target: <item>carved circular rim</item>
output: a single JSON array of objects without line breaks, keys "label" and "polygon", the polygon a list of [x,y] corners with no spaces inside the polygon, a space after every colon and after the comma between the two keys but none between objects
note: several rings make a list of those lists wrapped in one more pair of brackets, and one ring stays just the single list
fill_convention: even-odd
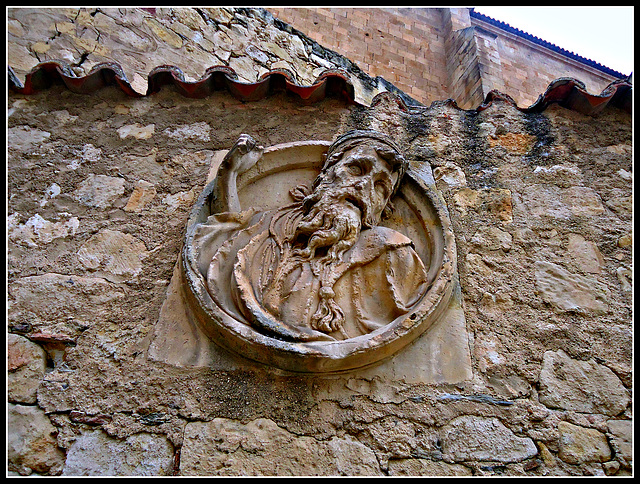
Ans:
[{"label": "carved circular rim", "polygon": [[[420,174],[419,162],[407,170],[400,192],[405,191],[407,184],[412,184],[425,198],[441,226],[442,252],[439,267],[431,285],[421,300],[410,313],[371,333],[346,340],[335,341],[291,342],[260,333],[246,323],[233,318],[217,305],[209,294],[204,276],[197,269],[196,252],[193,246],[196,225],[205,221],[208,215],[208,207],[216,187],[215,179],[206,186],[193,207],[188,221],[182,254],[182,269],[185,280],[184,294],[193,315],[204,332],[217,344],[251,360],[288,371],[307,373],[328,373],[346,371],[373,365],[389,358],[424,333],[446,309],[452,296],[456,265],[456,254],[455,243],[448,212],[444,202],[433,186],[429,186]],[[304,147],[328,148],[329,142],[308,141],[275,145],[266,149],[264,154]]]}]

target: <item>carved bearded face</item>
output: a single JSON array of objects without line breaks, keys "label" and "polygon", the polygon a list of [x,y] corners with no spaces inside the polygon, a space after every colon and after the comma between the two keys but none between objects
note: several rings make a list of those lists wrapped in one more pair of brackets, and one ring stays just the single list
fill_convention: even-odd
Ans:
[{"label": "carved bearded face", "polygon": [[400,175],[392,163],[395,153],[386,145],[373,141],[361,141],[333,155],[335,159],[330,161],[314,183],[312,193],[304,200],[305,216],[295,232],[301,237],[308,236],[307,254],[312,256],[317,248],[334,246],[333,256],[353,245],[362,227],[373,227],[379,223],[383,212],[393,194]]},{"label": "carved bearded face", "polygon": [[310,320],[311,328],[325,332],[332,332],[340,329],[345,321],[343,311],[334,300],[333,285],[341,273],[338,267],[349,249],[357,243],[362,227],[372,228],[380,222],[383,212],[400,181],[406,165],[403,158],[391,146],[376,139],[355,137],[340,143],[331,150],[321,173],[314,182],[311,193],[292,212],[296,214],[296,224],[292,231],[283,237],[278,236],[273,225],[271,229],[276,239],[286,241],[281,246],[281,258],[274,273],[274,277],[263,295],[263,302],[268,311],[279,316],[280,307],[289,297],[288,288],[298,287],[290,279],[296,274],[301,274],[306,263],[320,283],[318,308]]},{"label": "carved bearded face", "polygon": [[317,182],[315,188],[328,193],[335,197],[334,201],[352,210],[360,212],[360,218],[365,226],[371,227],[379,223],[382,213],[392,194],[399,174],[393,171],[391,165],[383,158],[386,151],[383,146],[372,143],[363,143],[346,151],[338,162],[330,166]]}]

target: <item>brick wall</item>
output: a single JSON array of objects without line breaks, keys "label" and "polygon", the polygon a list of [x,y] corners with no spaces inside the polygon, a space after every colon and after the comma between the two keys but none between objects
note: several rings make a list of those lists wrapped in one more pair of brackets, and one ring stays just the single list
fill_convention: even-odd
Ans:
[{"label": "brick wall", "polygon": [[497,37],[494,48],[499,55],[505,92],[516,98],[521,106],[525,107],[535,102],[539,94],[543,93],[551,81],[561,77],[570,77],[578,79],[584,83],[588,91],[594,94],[599,94],[614,78],[545,49],[513,36],[502,35]]},{"label": "brick wall", "polygon": [[468,109],[477,107],[493,88],[510,95],[521,107],[528,107],[543,93],[552,81],[561,77],[572,77],[584,82],[589,92],[599,94],[614,78],[592,68],[475,18],[470,17],[468,8],[433,9],[408,8],[270,8],[272,14],[325,47],[347,57],[372,77],[381,76],[415,99],[425,104],[453,97],[460,106]]},{"label": "brick wall", "polygon": [[323,46],[347,57],[372,77],[381,76],[415,99],[425,103],[448,98],[448,83],[445,58],[445,31],[442,20],[442,9],[397,9],[375,8],[370,9],[348,8],[270,8],[270,12],[276,17],[297,29]]}]

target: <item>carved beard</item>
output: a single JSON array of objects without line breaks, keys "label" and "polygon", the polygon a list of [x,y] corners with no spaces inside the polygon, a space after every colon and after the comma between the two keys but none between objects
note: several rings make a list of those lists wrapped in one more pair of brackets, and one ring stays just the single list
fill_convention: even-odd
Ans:
[{"label": "carved beard", "polygon": [[318,307],[311,319],[311,328],[328,333],[339,330],[345,321],[344,313],[334,300],[333,286],[341,275],[336,266],[341,262],[343,254],[357,242],[363,223],[363,217],[368,209],[363,202],[348,194],[348,190],[325,190],[317,188],[313,193],[305,198],[301,208],[303,215],[290,235],[285,237],[281,249],[281,258],[273,278],[273,282],[267,290],[264,299],[265,304],[273,314],[277,314],[280,302],[287,297],[283,289],[286,278],[305,263],[309,264],[314,275],[320,282]]},{"label": "carved beard", "polygon": [[337,262],[345,251],[354,245],[359,235],[362,225],[362,213],[359,207],[351,202],[343,200],[333,194],[318,194],[318,190],[306,198],[302,208],[306,213],[296,228],[293,238],[293,243],[297,253],[310,261],[323,252],[327,254],[318,258],[321,260],[326,258],[328,262]]}]

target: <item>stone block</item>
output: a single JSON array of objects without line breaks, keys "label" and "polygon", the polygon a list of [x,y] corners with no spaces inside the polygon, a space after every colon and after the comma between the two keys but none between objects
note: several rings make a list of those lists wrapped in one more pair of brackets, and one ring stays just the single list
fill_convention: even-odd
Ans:
[{"label": "stone block", "polygon": [[108,229],[105,229],[89,239],[80,249],[77,254],[79,260],[84,266],[92,271],[94,275],[102,277],[112,282],[121,282],[134,280],[142,270],[142,261],[149,255],[143,242],[128,234]]},{"label": "stone block", "polygon": [[[223,418],[216,418],[209,422],[196,422],[188,423],[185,429],[184,442],[181,453],[180,476],[274,476],[311,476],[320,475],[367,476],[382,475],[375,455],[371,449],[347,435],[343,437],[335,436],[326,441],[318,440],[310,436],[299,436],[280,427],[270,419],[260,418],[244,424],[237,421]],[[287,459],[274,457],[274,453]]]},{"label": "stone block", "polygon": [[15,405],[10,403],[8,407],[7,418],[7,456],[10,468],[22,475],[29,475],[33,473],[56,475],[61,473],[64,462],[64,453],[58,448],[55,436],[55,428],[42,410],[36,406]]},{"label": "stone block", "polygon": [[8,310],[9,319],[15,324],[28,323],[39,332],[50,334],[61,334],[73,339],[86,329],[94,324],[96,319],[104,319],[104,311],[109,311],[124,298],[125,290],[120,286],[101,278],[47,273],[42,275],[24,277],[12,282],[8,285],[8,292],[11,297]]},{"label": "stone block", "polygon": [[139,433],[122,440],[115,439],[100,430],[90,430],[82,433],[68,449],[64,469],[62,476],[167,476],[172,475],[174,462],[174,450],[172,445],[165,436],[147,433]]},{"label": "stone block", "polygon": [[608,309],[609,289],[593,277],[589,277],[570,272],[557,264],[543,261],[534,262],[536,286],[539,294],[543,300],[560,312],[575,312],[581,314],[604,314]]},{"label": "stone block", "polygon": [[630,468],[632,467],[633,459],[633,422],[630,420],[610,420],[607,422],[611,444],[615,451],[615,457],[621,461],[625,467]]},{"label": "stone block", "polygon": [[124,194],[124,188],[125,180],[121,178],[101,175],[90,174],[85,180],[80,183],[78,187],[73,193],[73,198],[84,205],[91,207],[102,208],[110,207],[114,201]]},{"label": "stone block", "polygon": [[462,416],[454,419],[441,429],[442,453],[443,459],[448,462],[483,461],[494,461],[506,463],[519,462],[537,455],[538,451],[533,441],[526,437],[519,437],[501,423],[498,419],[472,416]]},{"label": "stone block", "polygon": [[559,439],[558,444],[559,450],[558,455],[564,461],[571,464],[581,464],[593,462],[605,462],[611,458],[611,452],[605,435],[594,429],[585,428],[562,421],[558,423]]},{"label": "stone block", "polygon": [[22,336],[15,334],[7,334],[7,363],[8,367],[7,386],[8,400],[14,403],[35,404],[36,400],[37,389],[45,373],[46,367],[46,353],[42,347]]},{"label": "stone block", "polygon": [[625,410],[630,400],[628,393],[619,378],[608,368],[595,362],[594,360],[584,361],[572,359],[562,350],[555,351],[547,351],[544,355],[542,368],[540,374],[540,390],[539,394],[540,402],[549,407],[586,413],[596,413],[612,416],[617,415]]}]

